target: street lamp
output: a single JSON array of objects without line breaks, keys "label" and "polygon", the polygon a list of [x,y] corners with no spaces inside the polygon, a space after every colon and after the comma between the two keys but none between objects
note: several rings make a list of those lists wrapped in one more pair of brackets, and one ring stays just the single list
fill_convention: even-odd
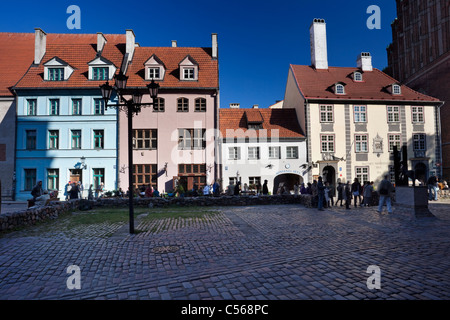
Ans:
[{"label": "street lamp", "polygon": [[[102,96],[105,102],[105,110],[109,107],[118,109],[127,113],[128,121],[128,146],[129,190],[129,231],[132,235],[134,232],[134,221],[133,186],[133,135],[132,120],[133,114],[138,115],[140,112],[142,107],[153,106],[157,97],[159,89],[159,84],[154,82],[153,80],[146,86],[153,101],[152,103],[142,103],[143,94],[136,90],[132,95],[132,99],[127,99],[125,98],[128,76],[124,75],[121,70],[120,73],[114,76],[115,82],[115,87],[111,86],[108,81],[100,86]],[[115,90],[120,98],[120,100],[124,102],[123,104],[118,104],[108,105],[108,103],[114,90]]]}]

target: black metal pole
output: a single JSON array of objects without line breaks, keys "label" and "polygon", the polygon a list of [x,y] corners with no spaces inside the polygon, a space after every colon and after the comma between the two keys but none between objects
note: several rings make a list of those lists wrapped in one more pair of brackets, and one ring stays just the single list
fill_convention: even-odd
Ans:
[{"label": "black metal pole", "polygon": [[133,113],[133,109],[131,105],[127,106],[128,126],[128,146],[129,180],[129,230],[130,234],[134,234],[134,206],[133,201],[134,196],[133,169],[133,130],[132,123]]}]

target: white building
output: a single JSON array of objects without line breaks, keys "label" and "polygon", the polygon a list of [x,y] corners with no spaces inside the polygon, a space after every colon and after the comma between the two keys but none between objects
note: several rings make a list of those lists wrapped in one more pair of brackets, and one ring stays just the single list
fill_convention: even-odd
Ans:
[{"label": "white building", "polygon": [[238,104],[234,104],[228,109],[220,109],[220,131],[221,137],[220,142],[222,187],[226,190],[228,185],[241,181],[241,190],[246,183],[252,190],[258,184],[264,185],[264,180],[268,180],[268,189],[271,194],[275,193],[282,187],[289,191],[293,192],[295,183],[302,183],[308,180],[306,170],[307,166],[305,138],[300,128],[294,109],[283,109],[257,108],[249,109],[239,108]]}]

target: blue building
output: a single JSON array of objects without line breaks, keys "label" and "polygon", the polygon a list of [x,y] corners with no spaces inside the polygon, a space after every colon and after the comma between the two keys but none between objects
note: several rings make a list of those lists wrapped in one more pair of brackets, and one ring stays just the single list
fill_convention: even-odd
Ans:
[{"label": "blue building", "polygon": [[[15,191],[17,200],[25,200],[31,197],[30,191],[38,181],[42,181],[44,190],[57,191],[60,199],[65,199],[64,192],[67,183],[81,181],[84,190],[83,197],[87,197],[89,188],[92,184],[94,190],[103,183],[105,191],[117,189],[117,154],[118,110],[110,108],[106,109],[99,86],[119,72],[122,65],[125,49],[125,35],[112,35],[48,34],[37,28],[35,34],[35,54],[34,63],[14,88],[17,97],[16,156],[16,182]],[[118,99],[113,97],[113,102]]]}]

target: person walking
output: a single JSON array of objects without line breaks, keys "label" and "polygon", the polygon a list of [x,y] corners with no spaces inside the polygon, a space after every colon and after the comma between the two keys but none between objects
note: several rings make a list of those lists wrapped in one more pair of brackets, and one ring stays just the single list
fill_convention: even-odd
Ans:
[{"label": "person walking", "polygon": [[325,187],[321,176],[318,177],[317,186],[317,191],[318,209],[319,211],[323,211],[324,210],[323,208],[325,193]]},{"label": "person walking", "polygon": [[340,206],[343,206],[342,202],[343,200],[343,191],[344,187],[342,183],[338,181],[337,192],[338,197],[335,205],[337,206],[339,201],[340,201]]},{"label": "person walking", "polygon": [[264,183],[262,187],[262,194],[264,195],[268,195],[268,180],[264,180]]},{"label": "person walking", "polygon": [[384,203],[386,202],[387,209],[388,213],[392,213],[391,196],[391,194],[394,189],[393,185],[392,184],[388,179],[389,179],[389,175],[385,175],[383,180],[380,183],[378,187],[378,191],[380,195],[380,198],[377,212],[381,213],[383,208]]},{"label": "person walking", "polygon": [[352,194],[350,181],[347,181],[347,182],[344,188],[343,187],[343,191],[345,195],[345,201],[346,209],[349,210],[350,210],[350,206],[352,198]]},{"label": "person walking", "polygon": [[367,181],[365,186],[364,189],[363,193],[364,199],[364,206],[371,206],[372,204],[372,197],[373,187],[371,183],[372,182]]},{"label": "person walking", "polygon": [[354,206],[356,209],[357,205],[357,201],[359,198],[359,203],[361,206],[361,186],[358,179],[359,178],[355,178],[353,184],[352,182],[351,188],[352,194],[354,198]]},{"label": "person walking", "polygon": [[328,206],[334,206],[334,202],[335,192],[336,192],[335,190],[335,186],[333,184],[329,184],[328,190],[329,188],[328,197],[329,195],[330,205]]},{"label": "person walking", "polygon": [[438,182],[437,178],[434,174],[429,177],[427,182],[429,195],[429,199],[430,201],[433,200],[437,201],[438,199]]}]

